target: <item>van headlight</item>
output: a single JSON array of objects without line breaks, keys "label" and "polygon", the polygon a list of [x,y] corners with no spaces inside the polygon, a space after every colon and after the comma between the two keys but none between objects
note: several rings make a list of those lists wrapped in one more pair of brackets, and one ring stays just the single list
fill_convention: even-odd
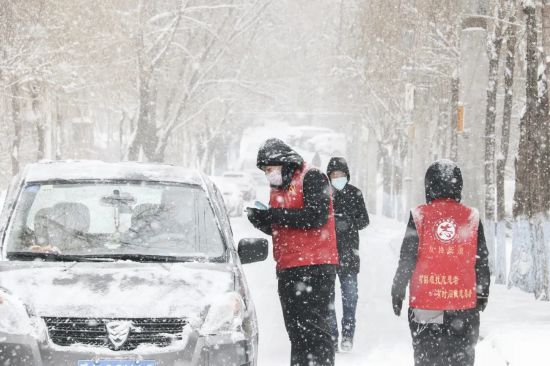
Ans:
[{"label": "van headlight", "polygon": [[0,291],[0,297],[1,301],[0,306],[0,332],[5,333],[19,335],[34,334],[34,328],[31,321],[32,310],[24,305],[25,304],[14,295],[4,291]]},{"label": "van headlight", "polygon": [[220,333],[237,331],[241,328],[245,312],[245,305],[241,295],[235,292],[230,292],[225,294],[209,307],[204,323],[201,328],[200,333],[204,335],[211,335]]}]

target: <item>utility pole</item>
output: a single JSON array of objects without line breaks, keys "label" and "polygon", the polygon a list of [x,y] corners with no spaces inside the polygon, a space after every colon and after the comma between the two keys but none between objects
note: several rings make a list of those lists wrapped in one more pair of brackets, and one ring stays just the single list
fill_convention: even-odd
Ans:
[{"label": "utility pole", "polygon": [[457,160],[464,174],[464,186],[463,199],[466,204],[479,208],[482,213],[484,209],[484,192],[479,188],[484,186],[484,165],[479,163],[485,161],[484,145],[487,90],[489,71],[489,59],[487,53],[487,18],[485,12],[486,5],[485,1],[475,0],[464,0],[462,27],[460,38],[460,58],[458,71],[459,89],[459,104],[463,124],[457,138]]}]

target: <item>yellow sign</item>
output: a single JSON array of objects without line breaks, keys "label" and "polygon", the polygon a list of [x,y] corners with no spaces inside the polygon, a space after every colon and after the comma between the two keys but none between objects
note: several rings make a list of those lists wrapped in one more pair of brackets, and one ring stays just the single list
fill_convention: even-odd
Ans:
[{"label": "yellow sign", "polygon": [[461,133],[464,132],[464,116],[465,110],[464,105],[459,105],[457,109],[457,124],[456,128],[457,132]]}]

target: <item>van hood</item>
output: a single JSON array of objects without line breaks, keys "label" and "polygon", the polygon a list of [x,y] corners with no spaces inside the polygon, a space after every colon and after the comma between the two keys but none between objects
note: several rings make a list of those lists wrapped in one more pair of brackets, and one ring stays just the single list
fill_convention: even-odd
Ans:
[{"label": "van hood", "polygon": [[116,262],[25,262],[13,261],[0,263],[0,286],[13,294],[30,307],[41,317],[82,317],[105,318],[165,318],[198,316],[205,308],[223,294],[234,289],[234,274],[232,265],[212,263],[140,263],[124,261]]}]

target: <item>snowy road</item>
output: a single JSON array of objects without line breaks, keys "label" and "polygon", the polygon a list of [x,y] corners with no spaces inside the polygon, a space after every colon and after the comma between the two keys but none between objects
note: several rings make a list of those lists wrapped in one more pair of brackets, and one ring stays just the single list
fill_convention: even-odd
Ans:
[{"label": "snowy road", "polygon": [[[371,226],[362,232],[361,250],[362,270],[359,277],[359,300],[355,346],[352,353],[337,355],[337,364],[347,366],[370,365],[374,366],[413,365],[410,336],[406,319],[403,315],[399,318],[394,316],[391,307],[390,288],[397,262],[399,249],[406,224],[379,217],[372,217]],[[476,365],[491,366],[521,366],[543,365],[548,358],[543,352],[550,343],[550,303],[534,302],[531,296],[516,290],[508,290],[502,286],[493,286],[489,307],[482,316],[481,340],[478,346],[478,355]],[[290,346],[284,326],[276,288],[275,264],[271,257],[266,262],[244,266],[257,311],[260,325],[260,366],[289,365]],[[252,228],[246,219],[239,218],[232,221],[236,239],[259,236],[259,232]],[[337,302],[337,311],[340,317],[341,305]]]}]

